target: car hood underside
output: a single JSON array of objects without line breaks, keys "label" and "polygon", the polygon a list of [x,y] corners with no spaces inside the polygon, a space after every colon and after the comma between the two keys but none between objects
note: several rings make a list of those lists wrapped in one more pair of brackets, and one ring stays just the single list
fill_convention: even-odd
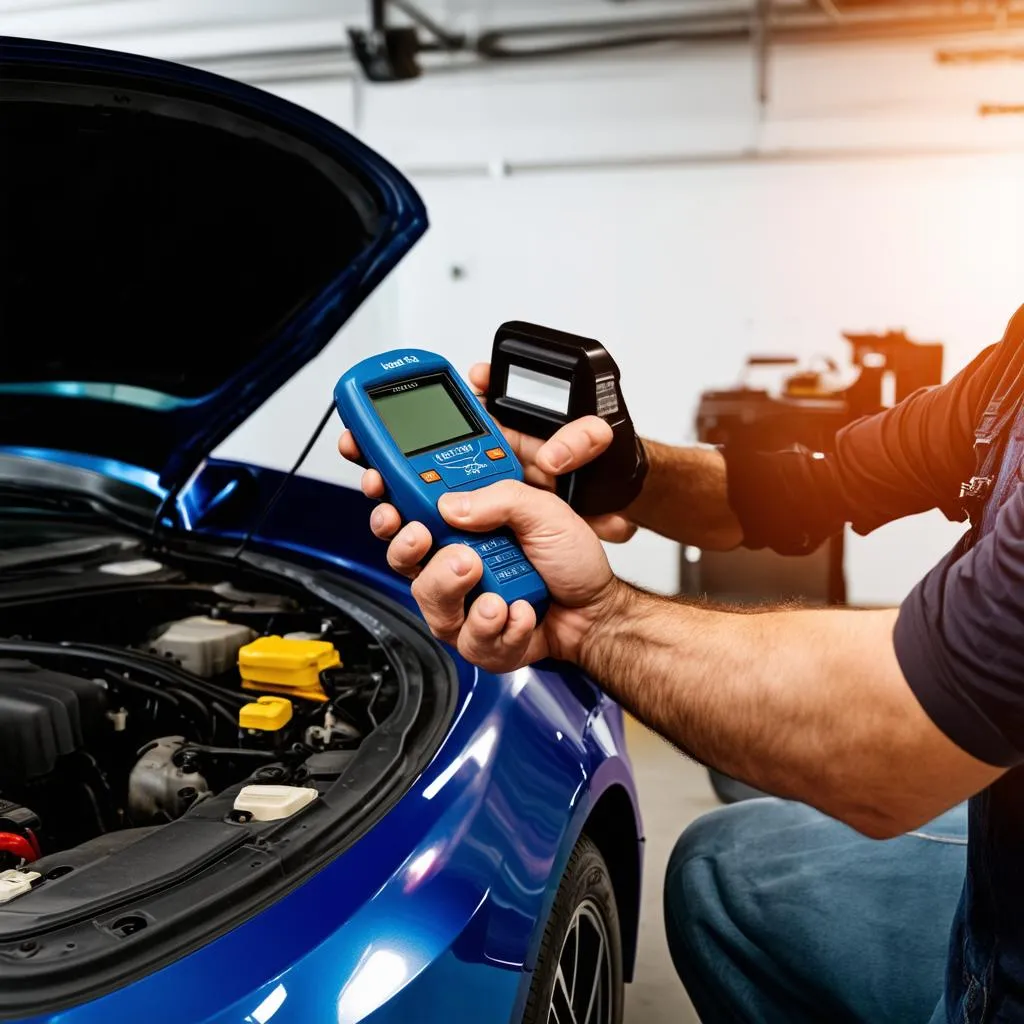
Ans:
[{"label": "car hood underside", "polygon": [[89,453],[156,472],[167,490],[179,486],[222,438],[320,350],[426,228],[422,203],[400,173],[338,127],[292,104],[252,88],[184,67],[83,48],[0,39],[4,57],[0,65],[0,220],[5,226],[0,258],[0,447]]}]

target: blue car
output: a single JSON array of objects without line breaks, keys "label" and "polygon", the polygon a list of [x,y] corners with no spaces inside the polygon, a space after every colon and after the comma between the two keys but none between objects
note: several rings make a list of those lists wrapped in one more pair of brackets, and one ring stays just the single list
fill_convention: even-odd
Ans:
[{"label": "blue car", "polygon": [[[427,228],[424,207],[412,187],[392,166],[334,125],[271,95],[185,67],[74,46],[0,39],[0,1019],[68,1024],[349,1024],[371,1022],[618,1022],[636,948],[642,837],[620,709],[574,667],[546,662],[499,677],[477,670],[431,637],[367,527],[367,500],[347,488],[210,456],[219,442],[325,345]],[[329,406],[334,378],[323,382],[322,405]]]}]

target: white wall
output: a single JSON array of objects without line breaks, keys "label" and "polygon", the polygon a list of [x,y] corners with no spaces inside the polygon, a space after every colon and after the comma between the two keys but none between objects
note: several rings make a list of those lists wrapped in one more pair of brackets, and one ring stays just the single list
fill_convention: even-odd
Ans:
[{"label": "white wall", "polygon": [[[351,122],[365,138],[410,171],[431,210],[432,230],[344,336],[224,451],[285,464],[314,418],[306,399],[356,356],[406,342],[437,348],[462,367],[487,356],[495,327],[505,318],[525,318],[601,337],[619,360],[635,420],[646,435],[672,441],[690,440],[696,400],[703,388],[733,382],[748,351],[847,354],[839,332],[905,327],[913,337],[947,343],[947,376],[998,335],[1024,295],[1024,133],[1018,121],[976,119],[978,101],[1024,97],[1024,73],[936,67],[929,48],[841,48],[830,52],[794,50],[776,57],[773,104],[762,118],[754,103],[748,55],[742,50],[703,52],[690,59],[633,59],[432,78],[411,85],[373,89],[341,82],[316,97],[300,84],[287,89],[292,98],[316,105],[354,92]],[[850,540],[848,564],[851,600],[896,602],[961,531],[936,513]],[[643,534],[611,555],[619,572],[652,588],[670,590],[676,585],[676,554],[665,541]],[[342,477],[330,440],[317,449],[308,471],[333,478]]]},{"label": "white wall", "polygon": [[[675,442],[690,438],[696,398],[705,387],[732,383],[748,351],[846,354],[838,332],[905,327],[913,337],[946,342],[949,372],[994,338],[1024,295],[1024,118],[978,118],[980,102],[1024,102],[1024,73],[1020,64],[949,67],[935,63],[934,44],[862,45],[774,49],[771,68],[771,104],[762,112],[754,101],[754,66],[748,48],[680,49],[566,64],[521,64],[480,71],[438,71],[414,83],[372,88],[351,74],[268,86],[355,131],[409,172],[428,202],[433,230],[327,350],[220,449],[225,454],[287,467],[326,404],[334,378],[352,361],[375,350],[407,343],[436,347],[462,366],[487,356],[495,325],[514,316],[604,338],[620,363],[634,417],[645,434]],[[193,0],[40,5],[0,2],[0,28],[205,62],[266,47],[341,44],[344,26],[364,5],[323,0],[236,0],[212,6]],[[854,601],[896,601],[960,531],[937,516],[891,526],[849,546],[848,574]],[[621,573],[655,588],[671,590],[676,582],[676,553],[665,542],[643,535],[612,556]],[[509,21],[522,4],[451,0],[433,10],[476,25]],[[332,479],[355,480],[334,452],[332,435],[315,450],[306,471]],[[562,0],[533,9],[584,16],[611,16],[602,4]],[[1012,45],[994,32],[971,45]]]}]

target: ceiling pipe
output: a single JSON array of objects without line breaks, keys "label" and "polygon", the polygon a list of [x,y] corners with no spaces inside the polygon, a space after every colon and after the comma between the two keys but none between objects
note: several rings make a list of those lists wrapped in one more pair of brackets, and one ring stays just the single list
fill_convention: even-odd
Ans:
[{"label": "ceiling pipe", "polygon": [[[756,17],[752,23],[749,4],[710,14],[697,14],[675,18],[637,19],[528,26],[488,30],[479,36],[473,49],[479,57],[491,60],[532,59],[567,56],[659,44],[750,40],[758,33]],[[831,0],[815,0],[807,5],[775,5],[770,21],[770,32],[774,42],[816,42],[914,38],[1024,28],[1024,4],[1015,1],[994,9],[969,10],[943,5],[878,4],[866,9],[841,11]],[[556,43],[517,47],[516,41],[542,40],[546,37],[562,39]]]},{"label": "ceiling pipe", "polygon": [[[510,62],[571,57],[659,45],[752,44],[756,31],[749,3],[735,4],[717,12],[644,19],[626,19],[532,25],[486,31],[474,40],[454,34],[431,21],[429,29],[409,0],[373,0],[372,21],[384,16],[380,6],[393,4],[433,38],[416,44],[418,54],[444,52],[446,60],[426,65],[425,71],[454,73],[484,66],[489,62]],[[783,45],[899,40],[972,35],[991,35],[995,27],[1024,30],[1024,1],[1010,3],[999,16],[990,8],[965,12],[959,5],[873,4],[868,14],[837,8],[838,20],[826,8],[833,0],[774,0],[770,21],[772,46]],[[237,54],[228,60],[199,62],[214,69],[222,66],[253,81],[272,82],[289,76],[313,80],[348,72],[343,60],[355,56],[354,49],[341,46],[320,47]],[[979,59],[980,51],[941,51],[938,60],[951,62]],[[1016,57],[1022,51],[1006,48],[997,52],[1005,59]],[[285,73],[274,66],[285,59],[292,65]]]}]

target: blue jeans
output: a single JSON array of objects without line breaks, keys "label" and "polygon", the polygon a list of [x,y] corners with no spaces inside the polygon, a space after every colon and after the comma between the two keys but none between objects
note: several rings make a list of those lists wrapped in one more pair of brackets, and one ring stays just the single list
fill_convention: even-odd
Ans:
[{"label": "blue jeans", "polygon": [[966,806],[957,807],[919,831],[884,842],[871,840],[803,805],[775,799],[759,799],[719,809],[697,820],[679,839],[668,866],[664,898],[667,935],[674,964],[704,1024],[739,1021],[763,1024],[812,1024],[850,1022],[882,1024],[946,1024],[942,998],[950,926],[963,884],[966,860]]}]

